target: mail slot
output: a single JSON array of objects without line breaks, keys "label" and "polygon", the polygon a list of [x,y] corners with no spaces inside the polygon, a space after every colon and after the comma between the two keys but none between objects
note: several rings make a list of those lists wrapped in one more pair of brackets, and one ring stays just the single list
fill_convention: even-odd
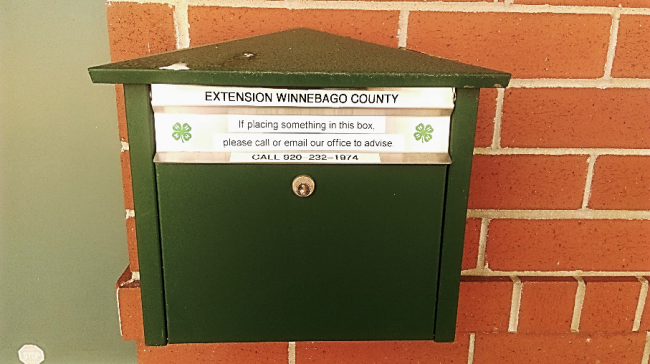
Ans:
[{"label": "mail slot", "polygon": [[506,87],[510,75],[406,50],[399,50],[307,29],[298,29],[172,52],[90,68],[93,82],[124,84],[130,148],[146,345],[214,342],[345,340],[420,340],[453,341],[454,337],[470,170],[480,87]]}]

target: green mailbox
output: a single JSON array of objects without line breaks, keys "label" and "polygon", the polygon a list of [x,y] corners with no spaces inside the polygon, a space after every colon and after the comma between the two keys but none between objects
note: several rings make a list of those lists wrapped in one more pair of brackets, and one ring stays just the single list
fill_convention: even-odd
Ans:
[{"label": "green mailbox", "polygon": [[396,49],[307,29],[293,30],[176,51],[90,68],[93,83],[124,83],[130,149],[146,344],[265,341],[359,340],[433,340],[441,342],[454,340],[465,222],[476,119],[480,87],[506,87],[511,75],[410,51]]}]

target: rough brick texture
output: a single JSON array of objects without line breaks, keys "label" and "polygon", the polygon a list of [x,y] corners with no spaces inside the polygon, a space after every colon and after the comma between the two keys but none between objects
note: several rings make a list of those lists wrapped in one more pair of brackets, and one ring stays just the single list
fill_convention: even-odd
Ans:
[{"label": "rough brick texture", "polygon": [[144,335],[140,285],[138,281],[127,283],[131,278],[132,274],[130,268],[127,268],[118,280],[116,285],[118,304],[118,314],[120,318],[120,327],[122,336],[124,340],[140,340]]},{"label": "rough brick texture", "polygon": [[631,332],[640,291],[641,284],[635,277],[585,277],[586,289],[582,311],[580,325],[580,332]]},{"label": "rough brick texture", "polygon": [[109,26],[109,37],[111,60],[114,62],[175,49],[176,45],[173,15],[173,7],[165,4],[145,4],[129,3],[107,2],[107,18]]},{"label": "rough brick texture", "polygon": [[[650,15],[621,15],[620,20],[616,51],[612,69],[612,77],[638,78],[650,78],[650,38],[648,35],[650,32]],[[650,6],[646,0],[646,7]]]},{"label": "rough brick texture", "polygon": [[135,218],[131,217],[126,219],[126,226],[127,240],[129,260],[129,264],[132,271],[139,271],[138,255],[135,225]]},{"label": "rough brick texture", "polygon": [[457,335],[455,343],[436,343],[432,341],[399,341],[367,342],[296,342],[296,364],[380,364],[441,363],[467,363],[469,340],[469,335]]},{"label": "rough brick texture", "polygon": [[125,108],[124,89],[122,84],[118,84],[115,86],[116,92],[117,115],[118,119],[118,129],[119,137],[121,142],[128,142],[128,133]]},{"label": "rough brick texture", "polygon": [[489,235],[486,247],[486,261],[491,269],[509,271],[569,271],[574,270],[597,271],[650,271],[650,249],[643,249],[648,246],[648,232],[650,228],[650,221],[642,220],[505,220],[492,220],[489,227]]},{"label": "rough brick texture", "polygon": [[[133,189],[131,176],[130,155],[128,151],[120,152],[121,161],[123,193],[124,199],[125,209],[134,210],[133,193]],[[129,256],[129,265],[133,271],[139,271],[139,266],[137,252],[137,245],[135,227],[135,219],[131,217],[126,219],[127,240]]]},{"label": "rough brick texture", "polygon": [[478,113],[476,126],[475,147],[490,147],[492,143],[494,128],[494,120],[496,113],[496,99],[498,93],[496,89],[489,88],[489,89],[480,89],[480,95]]},{"label": "rough brick texture", "polygon": [[649,7],[650,5],[647,0],[514,0],[514,4],[543,5],[588,6],[624,7]]},{"label": "rough brick texture", "polygon": [[[595,209],[645,210],[650,210],[650,156],[600,156],[596,161],[589,203],[589,207]],[[645,233],[650,234],[650,230]]]},{"label": "rough brick texture", "polygon": [[462,269],[464,270],[477,268],[477,261],[478,257],[481,223],[481,219],[467,219],[466,223],[464,245],[462,263]]},{"label": "rough brick texture", "polygon": [[587,156],[499,155],[475,155],[473,162],[469,200],[469,207],[473,209],[577,209],[581,207],[587,168]]},{"label": "rough brick texture", "polygon": [[570,332],[572,318],[576,292],[578,284],[576,280],[572,278],[560,277],[521,277],[522,284],[522,293],[519,310],[517,333],[553,333]]},{"label": "rough brick texture", "polygon": [[399,16],[399,11],[310,10],[269,9],[259,8],[226,8],[203,6],[189,6],[190,35],[192,46],[258,35],[301,27],[306,27],[318,30],[393,47],[397,47],[397,35]]},{"label": "rough brick texture", "polygon": [[443,57],[450,58],[477,65],[509,72],[518,78],[597,78],[603,76],[611,21],[611,17],[607,15],[551,14],[494,13],[411,12],[408,33],[408,48]]},{"label": "rough brick texture", "polygon": [[164,346],[145,346],[142,342],[138,342],[138,364],[195,364],[206,363],[223,364],[248,364],[252,363],[261,364],[275,364],[287,362],[287,343],[227,343],[193,344],[171,344]]},{"label": "rough brick texture", "polygon": [[463,277],[460,288],[457,322],[457,332],[507,332],[508,328],[510,310],[513,284],[509,277],[494,277],[490,278],[476,277]]},{"label": "rough brick texture", "polygon": [[650,89],[571,89],[543,88],[541,89],[508,89],[505,93],[502,121],[501,140],[501,147],[561,148],[650,148]]},{"label": "rough brick texture", "polygon": [[[121,170],[124,204],[125,209],[134,209],[132,179],[130,161],[130,153],[127,149],[120,153]],[[125,108],[123,85],[116,85],[116,95],[117,107],[118,127],[119,137],[121,142],[128,142],[128,133]],[[137,244],[135,236],[135,228],[133,219],[127,219],[126,223],[129,260],[130,267],[135,271],[139,271],[139,266],[137,254]]]},{"label": "rough brick texture", "polygon": [[130,154],[127,150],[120,153],[122,181],[124,197],[124,201],[125,209],[134,209],[133,196],[133,192],[131,174],[130,158]]},{"label": "rough brick texture", "polygon": [[523,364],[549,364],[602,363],[631,364],[641,363],[645,339],[645,333],[637,333],[624,335],[582,334],[543,335],[503,334],[477,334],[476,338],[473,364]]}]

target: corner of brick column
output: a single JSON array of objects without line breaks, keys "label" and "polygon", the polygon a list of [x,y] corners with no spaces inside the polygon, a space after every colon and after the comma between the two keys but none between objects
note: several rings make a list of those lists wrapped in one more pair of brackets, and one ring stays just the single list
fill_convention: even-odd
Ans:
[{"label": "corner of brick column", "polygon": [[144,340],[143,319],[142,312],[140,282],[139,279],[135,279],[129,267],[127,267],[118,280],[116,284],[117,305],[121,334],[124,340],[135,340],[140,341]]}]

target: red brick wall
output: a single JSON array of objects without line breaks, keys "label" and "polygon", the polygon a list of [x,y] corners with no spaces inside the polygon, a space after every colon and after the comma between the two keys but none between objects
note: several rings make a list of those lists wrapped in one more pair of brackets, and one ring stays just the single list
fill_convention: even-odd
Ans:
[{"label": "red brick wall", "polygon": [[[456,343],[444,344],[429,342],[322,342],[177,345],[153,349],[138,343],[140,363],[191,362],[255,363],[599,363],[648,363],[650,352],[650,303],[646,304],[650,271],[650,24],[650,0],[526,0],[414,2],[390,1],[269,1],[151,0],[107,2],[111,55],[114,61],[180,48],[267,33],[303,26],[390,46],[406,48],[513,73],[513,80],[507,89],[481,90],[464,257]],[[133,218],[128,148],[120,86],[117,90],[131,270],[138,270]],[[120,303],[124,325],[138,320],[137,284],[127,281],[128,273],[122,280]],[[137,338],[141,329],[130,327],[124,338]]]}]

